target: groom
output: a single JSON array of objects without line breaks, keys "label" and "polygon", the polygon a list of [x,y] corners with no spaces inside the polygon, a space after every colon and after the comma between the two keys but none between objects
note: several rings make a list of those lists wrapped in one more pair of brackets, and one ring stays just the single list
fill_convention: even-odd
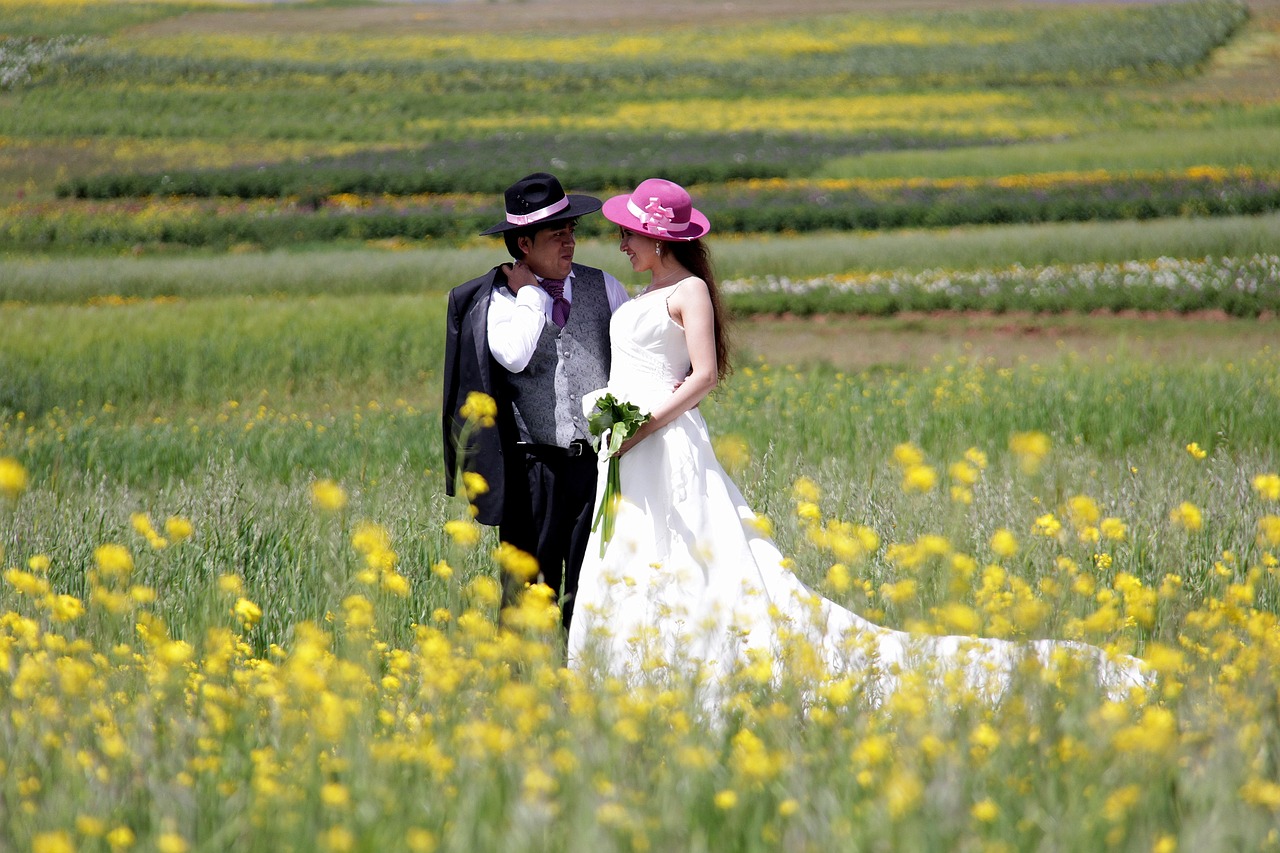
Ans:
[{"label": "groom", "polygon": [[[506,219],[481,233],[502,236],[514,263],[503,264],[453,289],[449,294],[444,376],[443,422],[446,493],[456,494],[456,468],[482,475],[489,489],[473,498],[479,523],[498,526],[500,539],[538,558],[539,579],[560,597],[564,626],[568,626],[593,515],[597,468],[581,400],[584,393],[606,386],[609,369],[609,323],[612,312],[628,297],[621,283],[603,271],[573,263],[577,218],[600,210],[601,200],[585,195],[566,195],[557,177],[537,172],[516,182],[504,192]],[[464,448],[457,446],[465,420],[460,411],[471,391],[490,395],[498,405],[494,428],[479,429]],[[503,572],[503,607],[516,603],[525,581]]]}]

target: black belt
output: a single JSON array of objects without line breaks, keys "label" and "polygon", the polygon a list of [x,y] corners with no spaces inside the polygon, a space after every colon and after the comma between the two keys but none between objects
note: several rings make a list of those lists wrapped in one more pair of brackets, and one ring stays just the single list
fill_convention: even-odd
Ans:
[{"label": "black belt", "polygon": [[577,457],[587,455],[594,455],[595,451],[590,442],[584,439],[579,439],[572,441],[568,447],[553,445],[518,442],[517,446],[527,454],[558,457]]}]

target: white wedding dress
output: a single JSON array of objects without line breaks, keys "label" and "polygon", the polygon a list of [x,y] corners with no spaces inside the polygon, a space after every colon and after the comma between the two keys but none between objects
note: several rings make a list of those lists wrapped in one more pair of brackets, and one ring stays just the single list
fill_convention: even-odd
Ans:
[{"label": "white wedding dress", "polygon": [[[1109,659],[1097,648],[1072,642],[1035,641],[1030,643],[912,634],[883,628],[810,591],[798,580],[716,458],[704,420],[695,407],[633,447],[620,460],[621,495],[614,533],[602,552],[600,532],[593,533],[582,569],[568,641],[570,666],[601,666],[624,680],[694,664],[715,680],[764,655],[776,660],[784,643],[801,634],[830,672],[861,674],[877,698],[891,692],[906,671],[926,671],[940,676],[959,670],[971,687],[987,696],[999,696],[1020,663],[1035,654],[1043,665],[1053,665],[1064,651],[1095,666],[1101,686],[1116,697],[1147,682],[1140,663],[1132,658]],[[606,391],[648,413],[662,402],[691,369],[684,331],[668,314],[667,299],[678,285],[640,295],[619,307],[611,322],[611,373]],[[599,505],[606,478],[601,459]],[[589,412],[596,394],[584,403]]]}]

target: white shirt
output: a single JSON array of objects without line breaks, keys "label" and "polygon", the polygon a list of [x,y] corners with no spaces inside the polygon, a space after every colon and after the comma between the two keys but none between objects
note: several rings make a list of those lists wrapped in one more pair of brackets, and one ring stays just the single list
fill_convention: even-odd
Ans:
[{"label": "white shirt", "polygon": [[[489,348],[496,361],[510,372],[517,373],[523,371],[531,359],[546,323],[551,323],[553,299],[542,287],[524,286],[515,294],[506,285],[494,289],[487,319],[487,331]],[[621,282],[605,271],[603,277],[611,313],[630,297]],[[564,284],[563,297],[572,304],[572,284],[574,275],[571,271]]]}]

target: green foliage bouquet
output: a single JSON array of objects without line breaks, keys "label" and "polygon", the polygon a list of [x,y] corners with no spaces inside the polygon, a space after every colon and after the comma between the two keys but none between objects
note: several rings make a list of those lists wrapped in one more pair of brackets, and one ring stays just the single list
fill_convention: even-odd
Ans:
[{"label": "green foliage bouquet", "polygon": [[650,419],[650,414],[641,412],[636,405],[618,400],[612,393],[606,393],[597,400],[593,410],[588,416],[588,424],[597,452],[604,450],[608,459],[608,468],[605,490],[594,520],[592,532],[601,531],[601,556],[613,533],[621,491],[618,454],[622,444]]}]

